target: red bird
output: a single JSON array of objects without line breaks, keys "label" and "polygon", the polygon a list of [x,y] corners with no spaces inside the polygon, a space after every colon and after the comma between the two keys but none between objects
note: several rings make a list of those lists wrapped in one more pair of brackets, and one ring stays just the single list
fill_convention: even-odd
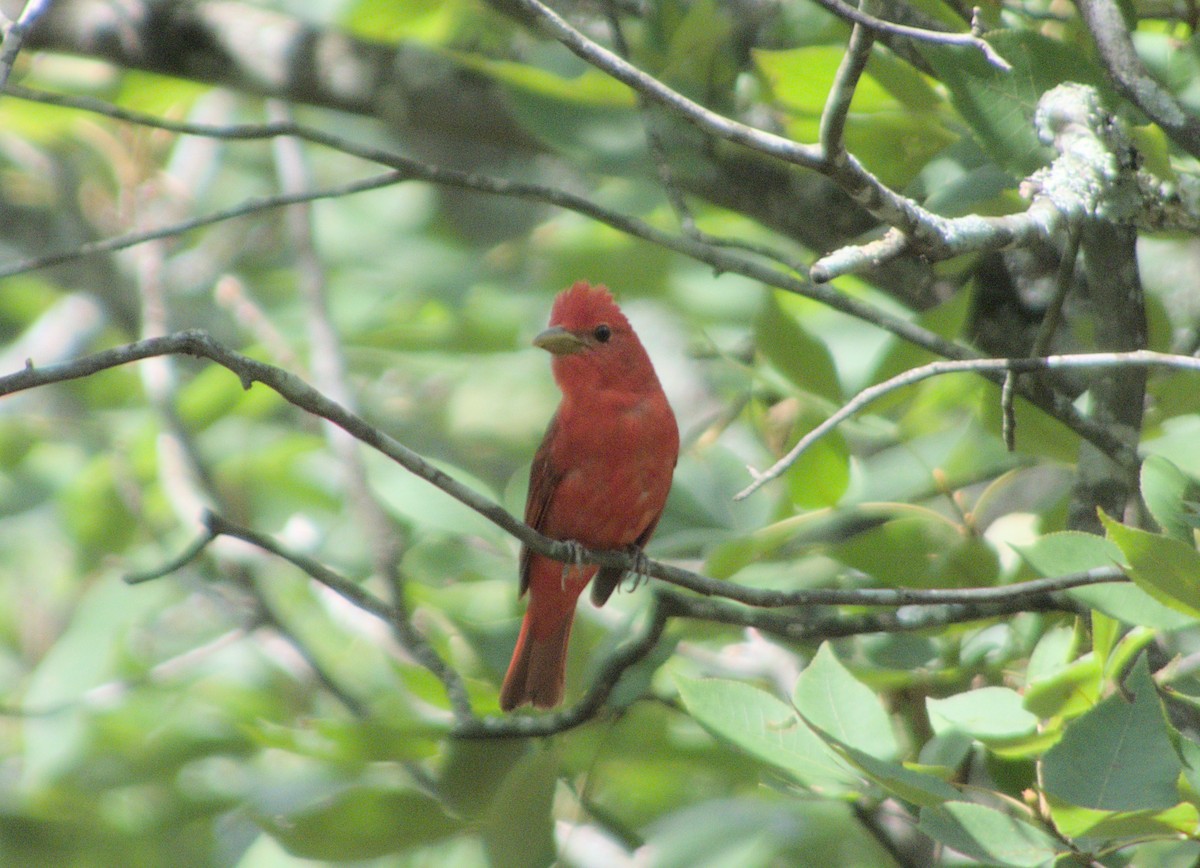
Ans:
[{"label": "red bird", "polygon": [[[552,371],[563,397],[532,463],[525,522],[548,537],[576,541],[591,549],[641,548],[648,542],[663,512],[678,455],[679,437],[676,421],[645,349],[606,288],[579,281],[556,297],[548,328],[536,337],[533,344],[552,353]],[[522,548],[520,559],[520,593],[530,592],[529,603],[500,695],[501,708],[508,711],[527,703],[548,709],[562,702],[567,649],[577,598],[594,576],[592,603],[602,606],[620,582],[624,570],[564,564]]]}]

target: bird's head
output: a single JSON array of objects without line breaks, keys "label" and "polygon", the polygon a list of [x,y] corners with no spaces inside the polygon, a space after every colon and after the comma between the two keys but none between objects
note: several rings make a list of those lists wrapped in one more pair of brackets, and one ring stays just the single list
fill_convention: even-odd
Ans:
[{"label": "bird's head", "polygon": [[535,337],[533,344],[552,353],[555,377],[564,393],[584,385],[602,388],[631,388],[640,391],[647,388],[658,388],[658,380],[640,341],[606,287],[579,281],[558,295],[552,309],[549,327]]}]

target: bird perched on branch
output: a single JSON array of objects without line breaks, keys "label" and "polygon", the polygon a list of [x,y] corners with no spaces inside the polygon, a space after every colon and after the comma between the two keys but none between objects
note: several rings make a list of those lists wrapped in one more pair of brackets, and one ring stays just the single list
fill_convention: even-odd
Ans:
[{"label": "bird perched on branch", "polygon": [[[642,548],[650,538],[664,509],[678,455],[679,437],[676,421],[647,353],[607,288],[579,281],[556,297],[548,328],[536,337],[533,344],[552,353],[552,371],[563,397],[533,461],[524,521],[548,537],[577,542],[590,549]],[[529,592],[529,603],[500,695],[500,706],[507,711],[528,703],[549,709],[562,701],[568,641],[578,597],[593,577],[592,602],[603,606],[624,575],[623,569],[559,562],[522,548],[520,559],[520,593]]]}]

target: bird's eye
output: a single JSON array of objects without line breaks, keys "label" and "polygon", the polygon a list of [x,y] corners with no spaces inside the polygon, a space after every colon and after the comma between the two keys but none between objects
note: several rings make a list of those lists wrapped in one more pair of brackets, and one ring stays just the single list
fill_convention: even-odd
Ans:
[{"label": "bird's eye", "polygon": [[593,334],[596,340],[602,343],[606,343],[611,338],[612,332],[610,327],[606,324],[601,324],[595,328]]}]

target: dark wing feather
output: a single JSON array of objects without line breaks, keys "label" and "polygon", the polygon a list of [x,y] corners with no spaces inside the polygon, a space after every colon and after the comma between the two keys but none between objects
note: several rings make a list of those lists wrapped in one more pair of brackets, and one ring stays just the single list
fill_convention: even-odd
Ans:
[{"label": "dark wing feather", "polygon": [[[596,575],[592,585],[591,596],[592,603],[598,607],[603,606],[624,577],[626,571],[620,568],[602,567]],[[631,548],[642,549],[649,540],[656,528],[660,516],[651,521],[631,546]]]},{"label": "dark wing feather", "polygon": [[[529,488],[524,518],[525,523],[538,531],[542,531],[549,506],[562,475],[552,464],[550,457],[550,445],[556,434],[558,423],[557,413],[550,423],[532,462]],[[519,595],[524,595],[529,585],[529,570],[532,552],[522,544],[519,561],[520,582]]]}]

